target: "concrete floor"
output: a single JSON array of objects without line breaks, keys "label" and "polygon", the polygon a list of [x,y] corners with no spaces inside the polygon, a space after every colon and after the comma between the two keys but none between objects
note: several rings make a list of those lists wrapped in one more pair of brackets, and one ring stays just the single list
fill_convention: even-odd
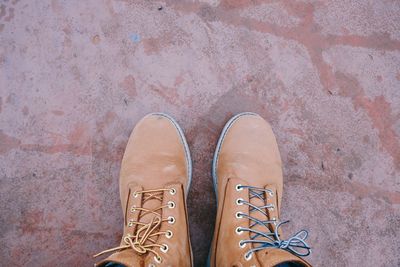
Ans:
[{"label": "concrete floor", "polygon": [[53,1],[3,0],[0,4],[0,238],[0,257],[2,266],[92,266],[92,255],[117,244],[121,235],[122,218],[118,194],[118,174],[123,151],[130,133],[136,122],[148,112],[164,111],[174,116],[185,130],[194,160],[194,177],[188,203],[192,241],[196,266],[202,266],[206,260],[214,222],[215,202],[210,173],[211,159],[218,135],[227,119],[240,111],[257,111],[272,124],[281,150],[285,177],[282,218],[292,220],[285,230],[287,234],[303,228],[309,229],[313,254],[307,259],[316,266],[400,266],[400,2],[395,0],[277,1],[244,0],[162,1],[119,1],[113,0]]}]

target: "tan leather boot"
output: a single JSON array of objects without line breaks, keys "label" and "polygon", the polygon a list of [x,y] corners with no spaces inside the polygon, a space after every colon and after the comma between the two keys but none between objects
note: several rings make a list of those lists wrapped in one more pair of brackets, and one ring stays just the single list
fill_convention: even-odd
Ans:
[{"label": "tan leather boot", "polygon": [[109,257],[94,266],[109,266],[111,262],[121,264],[126,267],[141,266],[192,266],[192,257],[189,237],[186,201],[191,179],[192,169],[189,149],[182,131],[176,122],[170,117],[161,113],[156,113],[145,116],[135,127],[130,137],[123,157],[120,174],[120,196],[124,218],[124,226],[122,239],[119,246],[103,251],[94,257],[113,252]]},{"label": "tan leather boot", "polygon": [[281,263],[291,262],[297,266],[311,266],[298,256],[307,256],[311,250],[305,242],[308,233],[304,230],[299,232],[287,240],[282,240],[280,225],[283,223],[279,221],[283,185],[281,161],[279,152],[275,137],[269,124],[257,114],[251,113],[243,113],[235,116],[225,126],[218,143],[214,157],[213,166],[213,176],[218,204],[216,223],[209,265],[213,267],[234,266],[275,266]]}]

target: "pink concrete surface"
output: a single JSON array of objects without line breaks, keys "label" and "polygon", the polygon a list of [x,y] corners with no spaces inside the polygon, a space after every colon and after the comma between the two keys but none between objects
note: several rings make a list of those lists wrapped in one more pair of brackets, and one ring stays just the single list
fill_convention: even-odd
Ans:
[{"label": "pink concrete surface", "polygon": [[291,219],[291,224],[285,228],[286,235],[304,227],[310,231],[309,241],[314,251],[308,260],[316,266],[400,266],[400,2],[395,0],[287,0],[119,1],[115,0],[53,1],[3,0],[0,4],[0,251],[0,266],[93,266],[92,254],[117,245],[121,234],[122,216],[118,194],[118,174],[123,151],[132,128],[141,117],[150,112],[163,111],[173,115],[185,130],[194,160],[194,176],[188,203],[192,241],[196,266],[203,266],[207,257],[215,216],[215,201],[210,172],[212,156],[219,133],[229,117],[241,111],[257,111],[272,124],[281,150],[285,176],[282,219]]}]

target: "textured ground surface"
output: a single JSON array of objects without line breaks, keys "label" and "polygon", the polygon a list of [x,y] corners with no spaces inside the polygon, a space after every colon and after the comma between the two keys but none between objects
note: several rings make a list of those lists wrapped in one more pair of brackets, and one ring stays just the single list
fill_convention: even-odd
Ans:
[{"label": "textured ground surface", "polygon": [[202,266],[206,258],[214,222],[215,202],[210,174],[211,158],[219,132],[230,115],[243,111],[256,111],[270,121],[277,136],[284,164],[285,186],[283,218],[293,220],[286,233],[305,227],[309,229],[313,253],[308,259],[316,266],[400,266],[400,2],[387,0],[286,1],[214,0],[196,2],[166,1],[60,1],[1,0],[0,5],[0,245],[1,266],[92,266],[92,254],[117,244],[122,222],[117,183],[122,153],[133,125],[146,113],[163,110],[174,116],[185,130],[194,158],[194,179],[189,199],[190,223],[196,266]]}]

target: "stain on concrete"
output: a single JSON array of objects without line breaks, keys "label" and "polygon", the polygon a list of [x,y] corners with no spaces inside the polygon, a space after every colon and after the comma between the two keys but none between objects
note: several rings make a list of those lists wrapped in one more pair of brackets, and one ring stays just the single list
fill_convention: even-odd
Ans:
[{"label": "stain on concrete", "polygon": [[4,17],[6,14],[6,5],[5,4],[1,4],[0,7],[0,19]]},{"label": "stain on concrete", "polygon": [[124,79],[120,84],[120,85],[130,98],[131,97],[135,97],[137,94],[136,88],[135,79],[133,75],[129,75],[124,78]]},{"label": "stain on concrete", "polygon": [[4,154],[17,147],[22,142],[16,138],[13,137],[6,134],[2,131],[0,131],[0,141],[1,139],[0,146],[0,153],[3,154]]},{"label": "stain on concrete", "polygon": [[140,35],[136,33],[132,33],[129,37],[132,42],[135,43],[139,43],[141,39]]},{"label": "stain on concrete", "polygon": [[3,19],[7,22],[11,21],[14,17],[14,8],[9,8],[8,11],[8,16]]},{"label": "stain on concrete", "polygon": [[27,106],[24,106],[22,110],[23,115],[26,116],[29,114],[29,110]]},{"label": "stain on concrete", "polygon": [[378,130],[381,143],[385,150],[392,156],[394,164],[397,169],[400,169],[400,146],[399,137],[393,128],[394,123],[399,119],[394,117],[390,103],[386,101],[383,95],[378,96],[372,100],[366,96],[357,79],[341,72],[337,72],[336,74],[339,85],[340,91],[339,90],[340,95],[351,98],[353,105],[356,110],[360,108],[365,110],[371,121],[374,128]]},{"label": "stain on concrete", "polygon": [[98,45],[96,44],[100,43],[101,40],[99,35],[94,35],[96,36],[93,36],[91,40],[93,44]]},{"label": "stain on concrete", "polygon": [[60,110],[53,110],[52,113],[57,116],[61,116],[64,115],[64,112]]}]

